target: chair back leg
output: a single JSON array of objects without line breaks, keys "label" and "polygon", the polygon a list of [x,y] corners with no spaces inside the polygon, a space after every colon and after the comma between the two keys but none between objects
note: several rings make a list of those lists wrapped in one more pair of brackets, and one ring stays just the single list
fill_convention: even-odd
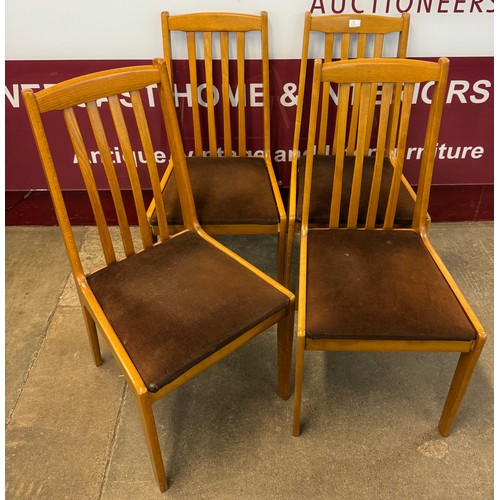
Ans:
[{"label": "chair back leg", "polygon": [[278,322],[277,329],[277,347],[278,369],[278,387],[277,392],[280,397],[285,400],[289,400],[291,389],[291,383],[290,379],[291,375],[292,351],[293,343],[294,324],[295,302],[291,301],[287,316]]},{"label": "chair back leg", "polygon": [[293,430],[293,436],[299,437],[300,433],[300,420],[301,402],[304,362],[305,340],[305,335],[299,335],[297,339],[296,361],[295,376],[294,401]]},{"label": "chair back leg", "polygon": [[458,411],[472,375],[479,358],[485,342],[485,336],[479,336],[474,348],[471,352],[461,353],[448,394],[442,413],[438,426],[440,434],[445,437],[449,435]]}]

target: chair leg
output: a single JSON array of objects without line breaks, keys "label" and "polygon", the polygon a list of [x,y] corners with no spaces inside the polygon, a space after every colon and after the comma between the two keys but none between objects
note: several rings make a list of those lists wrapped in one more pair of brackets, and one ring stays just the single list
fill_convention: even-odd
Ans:
[{"label": "chair leg", "polygon": [[293,345],[294,319],[295,309],[293,300],[288,309],[288,315],[278,322],[277,331],[277,346],[278,368],[278,387],[277,392],[280,397],[285,400],[289,400],[291,389],[291,383],[290,379],[291,375],[291,369]]},{"label": "chair leg", "polygon": [[483,347],[485,340],[485,336],[480,336],[477,341],[473,351],[461,354],[453,378],[448,394],[438,426],[441,435],[445,437],[449,435],[456,416],[464,396]]},{"label": "chair leg", "polygon": [[93,358],[96,366],[101,366],[103,362],[100,350],[99,341],[95,322],[85,306],[82,306],[82,309],[87,332]]},{"label": "chair leg", "polygon": [[295,377],[294,400],[293,429],[293,435],[297,437],[300,435],[300,422],[301,400],[302,392],[303,370],[304,362],[305,340],[305,335],[299,335],[297,340],[296,361]]},{"label": "chair leg", "polygon": [[161,493],[168,489],[168,483],[163,462],[153,411],[152,406],[147,393],[143,394],[134,393],[136,400],[144,432],[154,474]]}]

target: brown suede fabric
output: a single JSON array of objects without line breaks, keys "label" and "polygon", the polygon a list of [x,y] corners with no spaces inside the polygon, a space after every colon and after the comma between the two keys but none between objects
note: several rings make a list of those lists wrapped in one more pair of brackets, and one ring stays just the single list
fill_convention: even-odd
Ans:
[{"label": "brown suede fabric", "polygon": [[194,233],[184,233],[165,242],[103,269],[87,277],[92,290],[149,390],[155,392],[204,359],[244,333],[252,327],[288,305],[289,298]]},{"label": "brown suede fabric", "polygon": [[396,340],[472,340],[477,336],[464,312],[417,233],[403,230],[382,231],[342,230],[310,230],[308,237],[307,309],[306,324],[307,336],[313,339]]},{"label": "brown suede fabric", "polygon": [[[257,157],[242,158],[238,157],[187,157],[186,159],[198,218],[201,224],[262,224],[271,225],[279,223],[279,215],[264,159]],[[171,177],[163,193],[165,206],[169,224],[182,225],[182,216],[178,193],[175,183],[175,177]],[[156,213],[151,220],[151,225],[157,225]]]},{"label": "brown suede fabric", "polygon": [[[309,219],[309,223],[328,224],[330,211],[335,160],[335,156],[315,155],[313,165],[313,173]],[[363,172],[358,219],[358,225],[363,226],[366,221],[374,167],[375,157],[365,157],[363,168]],[[343,175],[340,220],[341,227],[346,225],[347,221],[354,168],[355,157],[345,157]],[[383,225],[394,169],[388,160],[384,161],[380,194],[376,221],[376,225]],[[395,226],[411,227],[413,216],[414,202],[405,187],[401,185],[395,218]],[[302,212],[306,157],[302,156],[299,161],[297,220],[301,220]]]}]

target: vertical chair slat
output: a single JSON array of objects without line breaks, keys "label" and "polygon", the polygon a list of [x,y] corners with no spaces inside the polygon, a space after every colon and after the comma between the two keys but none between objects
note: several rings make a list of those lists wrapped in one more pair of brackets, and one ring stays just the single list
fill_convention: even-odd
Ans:
[{"label": "vertical chair slat", "polygon": [[359,83],[355,83],[353,87],[353,104],[351,108],[351,115],[347,145],[347,156],[353,156],[355,151],[356,145],[356,140],[358,121],[359,112],[360,100],[361,87]]},{"label": "vertical chair slat", "polygon": [[332,193],[330,212],[329,225],[329,229],[335,229],[339,227],[341,200],[343,172],[343,167],[345,152],[345,144],[350,92],[350,84],[339,84],[338,105],[336,123],[336,135],[335,166]]},{"label": "vertical chair slat", "polygon": [[374,58],[378,58],[382,57],[383,44],[384,40],[384,35],[382,34],[375,34],[375,39],[374,43],[373,56]]},{"label": "vertical chair slat", "polygon": [[401,100],[402,92],[403,87],[401,83],[396,83],[394,89],[394,96],[390,112],[389,123],[389,132],[387,136],[386,147],[387,152],[394,150],[396,142],[401,104]]},{"label": "vertical chair slat", "polygon": [[[353,100],[353,104],[351,110],[351,117],[348,141],[347,146],[347,153],[350,157],[354,154],[359,110],[360,90],[360,84],[354,84]],[[367,35],[364,33],[358,35],[357,58],[365,58]]]},{"label": "vertical chair slat", "polygon": [[[331,85],[329,82],[325,82],[322,86],[321,105],[320,103],[321,115],[317,151],[318,154],[323,155],[326,153],[326,142],[328,121],[330,92]],[[334,36],[331,32],[330,33],[325,34],[325,43],[324,62],[331,62],[332,60],[334,44]]]},{"label": "vertical chair slat", "polygon": [[88,194],[93,211],[105,259],[107,264],[116,262],[116,257],[108,227],[90,163],[88,157],[88,152],[83,139],[73,107],[64,110],[64,117],[71,140]]},{"label": "vertical chair slat", "polygon": [[86,106],[92,128],[100,154],[101,159],[110,189],[116,212],[124,250],[127,257],[134,254],[135,251],[121,191],[114,164],[110,153],[110,149],[101,117],[97,105],[95,101],[90,101]]},{"label": "vertical chair slat", "polygon": [[[374,118],[377,90],[378,84],[372,84],[370,96],[370,102],[368,110],[367,132],[366,137],[366,142],[363,149],[365,155],[369,153],[371,134],[372,131]],[[384,40],[384,34],[376,34],[375,37],[373,57],[377,58],[382,57],[383,44]]]},{"label": "vertical chair slat", "polygon": [[361,190],[361,186],[363,171],[364,156],[362,152],[366,139],[368,123],[368,113],[370,102],[371,84],[362,83],[361,88],[360,107],[359,116],[357,144],[357,153],[355,158],[355,162],[349,206],[347,229],[355,229],[357,226]]},{"label": "vertical chair slat", "polygon": [[136,209],[141,236],[144,248],[151,247],[153,243],[152,239],[152,235],[147,218],[146,213],[143,196],[135,162],[128,132],[118,97],[116,95],[108,98],[111,113],[124,159],[132,191]]},{"label": "vertical chair slat", "polygon": [[343,33],[341,39],[341,54],[340,59],[343,60],[347,60],[349,57],[349,52],[351,41],[351,35],[348,33]]},{"label": "vertical chair slat", "polygon": [[147,164],[154,198],[156,206],[161,241],[168,239],[169,235],[167,220],[160,184],[158,170],[153,147],[141,96],[139,91],[132,91],[130,94],[134,112]]},{"label": "vertical chair slat", "polygon": [[365,57],[366,45],[367,39],[367,35],[366,33],[362,33],[358,35],[358,37],[357,56],[355,56],[359,59]]},{"label": "vertical chair slat", "polygon": [[324,63],[333,61],[333,51],[335,46],[334,41],[335,41],[333,33],[325,33],[324,46],[324,56],[323,61]]},{"label": "vertical chair slat", "polygon": [[188,53],[189,70],[192,102],[192,107],[193,127],[195,151],[196,156],[202,156],[203,152],[203,146],[201,132],[201,126],[198,102],[198,86],[196,52],[196,40],[194,31],[186,33]]},{"label": "vertical chair slat", "polygon": [[[358,123],[359,105],[359,99],[361,87],[358,83],[354,84],[353,103],[351,110],[351,121],[349,129],[349,138],[347,141],[347,154],[350,156],[354,155],[354,151],[356,147],[356,135]],[[359,59],[365,57],[366,45],[366,33],[360,33],[358,36],[358,45],[356,57]]]},{"label": "vertical chair slat", "polygon": [[393,175],[389,198],[384,223],[384,229],[388,229],[393,227],[402,175],[407,136],[408,136],[408,126],[410,118],[414,87],[414,83],[405,83],[403,91],[403,100],[401,108],[401,115],[397,143],[396,156],[390,159],[395,162]]},{"label": "vertical chair slat", "polygon": [[[388,151],[393,150],[395,146],[401,102],[402,84],[398,83],[395,86],[393,103],[391,108],[389,121],[390,125],[390,132],[387,137],[386,150]],[[406,13],[407,14],[403,14],[403,26],[401,30],[398,42],[397,55],[398,58],[405,58],[406,56],[408,42],[410,15]]]},{"label": "vertical chair slat", "polygon": [[231,125],[230,106],[230,101],[229,92],[230,88],[229,83],[229,36],[227,32],[220,32],[221,59],[222,85],[223,124],[224,142],[224,152],[225,156],[232,156],[232,151]]},{"label": "vertical chair slat", "polygon": [[217,156],[217,151],[216,126],[215,121],[214,98],[213,73],[212,39],[212,32],[205,32],[203,36],[204,42],[205,77],[206,81],[207,104],[208,120],[209,150],[211,156]]},{"label": "vertical chair slat", "polygon": [[377,91],[378,85],[373,83],[371,86],[369,106],[367,111],[368,113],[367,125],[366,136],[365,144],[358,147],[359,151],[364,153],[367,156],[370,148],[370,143],[372,132],[375,112]]},{"label": "vertical chair slat", "polygon": [[262,12],[262,42],[261,46],[262,58],[262,74],[264,97],[263,121],[264,141],[264,151],[271,151],[270,128],[270,110],[271,106],[269,101],[270,97],[269,68],[269,52],[268,29],[268,23],[267,12]]},{"label": "vertical chair slat", "polygon": [[240,156],[246,156],[246,137],[245,94],[245,32],[237,32],[236,36],[237,48],[237,78],[238,86],[237,84],[238,94],[238,150]]},{"label": "vertical chair slat", "polygon": [[384,159],[386,152],[384,151],[388,130],[389,115],[391,106],[392,95],[394,84],[390,83],[384,83],[382,90],[382,98],[379,122],[379,130],[377,140],[375,164],[369,201],[365,229],[374,229],[375,227],[380,191]]}]

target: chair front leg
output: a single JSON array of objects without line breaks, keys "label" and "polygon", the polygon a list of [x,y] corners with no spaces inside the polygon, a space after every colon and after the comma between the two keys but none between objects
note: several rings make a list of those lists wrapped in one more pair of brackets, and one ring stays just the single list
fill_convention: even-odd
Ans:
[{"label": "chair front leg", "polygon": [[143,394],[139,394],[133,390],[139,412],[142,426],[145,434],[147,446],[156,480],[161,492],[167,491],[168,484],[163,461],[154,416],[152,405],[147,392]]}]

